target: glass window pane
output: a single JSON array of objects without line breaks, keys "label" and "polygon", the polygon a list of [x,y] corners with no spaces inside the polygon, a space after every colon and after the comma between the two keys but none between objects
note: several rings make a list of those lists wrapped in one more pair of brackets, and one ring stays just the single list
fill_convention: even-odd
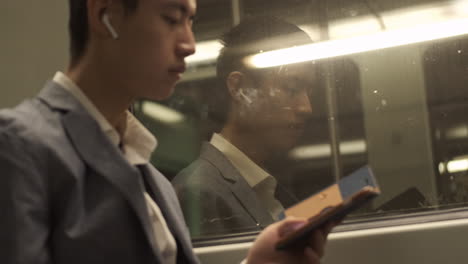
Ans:
[{"label": "glass window pane", "polygon": [[[468,133],[468,125],[464,117],[468,92],[463,85],[467,76],[468,41],[467,37],[468,1],[426,1],[422,0],[380,1],[315,1],[256,1],[202,1],[199,5],[200,17],[194,27],[199,42],[197,54],[188,59],[189,68],[172,97],[164,102],[139,101],[136,106],[137,116],[154,131],[161,143],[152,160],[174,183],[194,239],[226,237],[258,231],[277,219],[278,212],[324,188],[367,164],[371,166],[382,189],[380,197],[352,214],[343,223],[376,221],[397,215],[408,216],[420,211],[441,212],[446,208],[463,207],[467,196],[468,148],[465,143]],[[276,57],[268,51],[292,48],[284,55]],[[265,60],[252,65],[251,56],[263,54]],[[225,44],[228,55],[218,57]],[[259,20],[275,19],[262,25]],[[242,26],[248,20],[251,26]]]}]

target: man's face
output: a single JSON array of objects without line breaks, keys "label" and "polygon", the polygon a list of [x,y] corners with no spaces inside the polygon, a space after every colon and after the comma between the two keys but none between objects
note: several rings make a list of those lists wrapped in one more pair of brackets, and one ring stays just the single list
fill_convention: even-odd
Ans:
[{"label": "man's face", "polygon": [[129,92],[134,96],[157,100],[164,99],[171,95],[175,85],[185,70],[185,64],[184,59],[195,52],[195,42],[192,30],[192,19],[195,13],[196,5],[196,0],[140,0],[136,11],[124,17],[119,28],[118,50],[115,55],[119,56],[120,72],[126,79],[122,81],[128,82]]},{"label": "man's face", "polygon": [[264,77],[258,83],[259,87],[253,87],[245,92],[246,96],[250,98],[249,102],[244,103],[242,114],[245,124],[250,127],[252,133],[258,133],[266,148],[277,151],[285,151],[294,146],[297,140],[302,134],[307,117],[311,114],[312,110],[308,96],[308,91],[313,88],[315,77],[313,69],[302,65],[291,65],[281,67],[268,76]]}]

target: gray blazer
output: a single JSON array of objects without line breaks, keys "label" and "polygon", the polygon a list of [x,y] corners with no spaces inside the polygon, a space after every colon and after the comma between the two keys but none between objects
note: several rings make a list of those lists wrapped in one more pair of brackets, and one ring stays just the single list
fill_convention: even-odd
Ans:
[{"label": "gray blazer", "polygon": [[36,98],[25,101],[14,109],[0,111],[0,206],[2,214],[0,218],[0,264],[41,264],[52,263],[56,264],[149,263],[162,263],[161,253],[155,250],[155,241],[143,194],[143,186],[140,172],[149,179],[149,185],[178,245],[178,263],[199,263],[193,253],[190,240],[176,196],[169,182],[151,165],[136,167],[130,165],[118,150],[102,132],[99,126],[74,97],[56,83],[50,81]]},{"label": "gray blazer", "polygon": [[256,231],[261,229],[272,223],[273,219],[265,207],[261,204],[253,190],[228,159],[217,149],[209,143],[204,143],[201,150],[200,157],[177,175],[172,182],[178,196],[187,222],[192,236],[198,236],[217,235],[240,232]]}]

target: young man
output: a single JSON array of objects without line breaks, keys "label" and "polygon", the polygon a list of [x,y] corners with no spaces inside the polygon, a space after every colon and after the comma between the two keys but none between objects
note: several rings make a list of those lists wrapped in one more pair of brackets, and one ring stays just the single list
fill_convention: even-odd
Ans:
[{"label": "young man", "polygon": [[312,43],[310,37],[297,26],[274,17],[262,16],[246,19],[223,36],[222,41],[224,46],[217,61],[217,72],[220,85],[215,87],[205,87],[210,94],[207,98],[212,119],[219,122],[219,130],[213,136],[210,142],[203,145],[199,158],[176,176],[173,182],[192,235],[196,236],[213,235],[258,230],[276,221],[279,214],[297,201],[269,172],[267,164],[272,158],[289,152],[301,135],[307,118],[312,111],[307,92],[314,88],[316,66],[311,63],[306,63],[275,67],[266,69],[255,69],[244,62],[249,55],[271,50]]},{"label": "young man", "polygon": [[[160,173],[147,162],[156,145],[156,140],[127,110],[135,98],[163,99],[171,94],[175,84],[185,69],[184,58],[196,50],[191,28],[196,6],[195,0],[70,0],[71,63],[67,71],[56,75],[35,98],[25,101],[14,109],[0,111],[0,207],[4,215],[0,218],[0,262],[6,264],[19,263],[23,264],[134,263],[198,263],[193,252],[176,196],[170,185]],[[274,251],[274,244],[284,234],[299,227],[305,222],[294,218],[271,225],[261,234],[249,252],[246,263],[319,263],[329,229],[316,231],[311,237],[308,247],[288,252]]]}]

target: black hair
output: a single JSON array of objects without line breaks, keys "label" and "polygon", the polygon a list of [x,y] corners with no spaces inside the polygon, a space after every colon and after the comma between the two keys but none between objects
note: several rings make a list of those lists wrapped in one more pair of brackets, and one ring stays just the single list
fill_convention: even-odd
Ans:
[{"label": "black hair", "polygon": [[[89,36],[87,9],[87,0],[69,0],[69,25],[70,43],[71,65],[75,65],[83,55],[85,51],[87,44]],[[138,0],[121,0],[127,14],[132,12],[136,9],[138,4]]]},{"label": "black hair", "polygon": [[254,82],[258,82],[267,74],[271,74],[276,69],[256,69],[250,68],[245,64],[244,60],[247,56],[261,52],[290,47],[298,45],[310,44],[312,41],[308,35],[296,25],[290,23],[275,17],[269,16],[254,17],[247,18],[222,36],[220,40],[224,47],[221,49],[216,68],[217,74],[217,85],[208,89],[210,94],[207,98],[208,110],[209,117],[217,124],[217,130],[221,129],[227,119],[231,104],[231,98],[226,84],[226,80],[230,73],[234,71],[239,71],[249,76]]}]

